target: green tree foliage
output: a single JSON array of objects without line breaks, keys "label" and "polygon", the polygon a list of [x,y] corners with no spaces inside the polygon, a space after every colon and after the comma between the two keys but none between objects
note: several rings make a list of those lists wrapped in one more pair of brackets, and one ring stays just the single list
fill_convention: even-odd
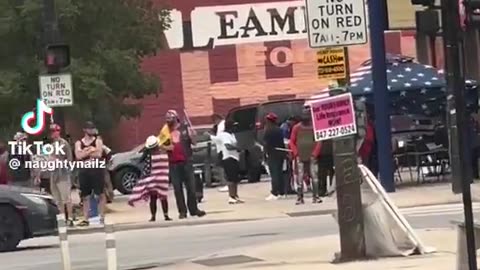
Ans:
[{"label": "green tree foliage", "polygon": [[[164,7],[152,5],[150,0],[56,0],[56,8],[60,34],[63,40],[71,46],[72,63],[69,69],[73,77],[74,97],[75,106],[64,109],[67,115],[78,120],[92,119],[103,129],[112,128],[121,116],[132,117],[137,116],[141,110],[134,100],[157,92],[161,88],[157,77],[140,72],[142,58],[155,53],[162,48],[164,37],[163,32],[170,24],[169,11]],[[0,125],[2,132],[13,126],[18,129],[21,115],[35,106],[35,99],[39,96],[38,75],[44,73],[43,60],[45,42],[42,19],[43,13],[43,0],[1,0],[0,5]]]}]

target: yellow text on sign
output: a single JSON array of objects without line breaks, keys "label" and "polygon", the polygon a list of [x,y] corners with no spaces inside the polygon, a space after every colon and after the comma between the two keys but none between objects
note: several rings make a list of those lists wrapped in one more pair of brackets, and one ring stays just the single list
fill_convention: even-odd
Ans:
[{"label": "yellow text on sign", "polygon": [[346,79],[346,62],[344,48],[342,47],[338,47],[336,48],[330,48],[320,49],[317,53],[317,73],[319,79]]}]

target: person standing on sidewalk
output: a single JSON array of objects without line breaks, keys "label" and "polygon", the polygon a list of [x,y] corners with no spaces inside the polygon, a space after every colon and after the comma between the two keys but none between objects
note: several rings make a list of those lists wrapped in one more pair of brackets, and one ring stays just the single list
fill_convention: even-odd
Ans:
[{"label": "person standing on sidewalk", "polygon": [[[98,211],[100,214],[100,222],[104,224],[106,199],[104,192],[105,183],[104,180],[104,172],[102,168],[79,168],[79,174],[80,190],[83,207],[84,220],[77,225],[82,226],[89,226],[90,197],[92,194],[99,197]],[[100,138],[96,136],[96,127],[92,122],[88,121],[84,127],[84,137],[75,143],[75,155],[78,160],[83,161],[90,161],[95,162],[95,160],[102,158],[103,146],[103,142]]]},{"label": "person standing on sidewalk", "polygon": [[304,182],[304,178],[307,177],[311,178],[313,186],[312,190],[313,196],[312,203],[321,203],[322,201],[319,196],[318,162],[320,150],[320,143],[315,142],[311,114],[309,106],[305,106],[302,115],[302,121],[293,127],[289,144],[289,147],[291,151],[296,165],[297,181],[297,200],[296,204],[304,204],[304,192],[303,188]]},{"label": "person standing on sidewalk", "polygon": [[285,122],[281,124],[280,128],[283,134],[284,139],[289,140],[290,138],[291,133],[292,129],[295,124],[296,120],[294,116],[290,116]]},{"label": "person standing on sidewalk", "polygon": [[171,150],[172,146],[160,146],[158,138],[154,136],[149,136],[145,142],[145,146],[142,152],[141,162],[145,164],[143,169],[142,176],[133,190],[132,194],[129,199],[129,205],[134,206],[134,203],[141,200],[149,200],[149,202],[151,217],[150,222],[156,222],[157,204],[157,200],[160,200],[165,221],[172,221],[168,214],[168,199],[169,177],[169,172],[168,155],[161,151]]},{"label": "person standing on sidewalk", "polygon": [[327,141],[318,142],[318,147],[321,149],[317,150],[319,153],[318,161],[318,165],[319,197],[323,197],[327,196],[328,191],[327,184],[327,178],[332,181],[334,174],[334,163],[333,148],[333,144],[332,140],[325,140]]},{"label": "person standing on sidewalk", "polygon": [[234,127],[234,123],[229,121],[225,126],[225,130],[221,132],[216,136],[212,136],[212,140],[219,146],[222,154],[222,159],[221,163],[225,173],[228,184],[228,189],[229,195],[228,204],[234,204],[243,203],[238,194],[238,185],[241,180],[240,175],[239,158],[239,150],[237,147],[237,142],[233,132]]},{"label": "person standing on sidewalk", "polygon": [[[180,219],[185,219],[187,216],[187,206],[188,204],[188,211],[192,217],[193,216],[203,217],[206,213],[203,211],[198,209],[197,203],[195,181],[194,172],[191,157],[192,159],[192,151],[191,147],[194,143],[192,137],[194,134],[193,130],[183,123],[181,123],[177,113],[175,110],[169,110],[166,114],[166,122],[170,139],[160,141],[164,141],[164,145],[172,144],[172,150],[168,152],[170,165],[170,174],[173,186]],[[187,194],[187,205],[185,203],[185,197],[183,189],[184,184],[185,185]]]},{"label": "person standing on sidewalk", "polygon": [[[217,159],[216,160],[220,166],[216,166],[217,170],[218,168],[219,179],[222,186],[217,190],[220,192],[226,192],[229,190],[227,181],[226,180],[225,172],[222,165],[222,161],[223,159],[221,150],[222,146],[223,145],[215,143],[217,155]],[[220,134],[225,131],[225,122],[224,118],[220,115],[215,113],[212,117],[214,124],[214,125],[212,129],[212,134],[209,134],[212,141],[216,141],[219,142],[219,140],[215,140],[214,137],[219,135]]]},{"label": "person standing on sidewalk", "polygon": [[286,183],[283,171],[283,167],[286,157],[286,152],[278,149],[285,149],[284,136],[281,128],[277,124],[277,115],[273,113],[268,113],[265,120],[266,122],[263,139],[265,152],[267,158],[267,162],[271,178],[271,194],[265,200],[277,200],[279,196],[286,196]]},{"label": "person standing on sidewalk", "polygon": [[[65,214],[68,226],[73,226],[73,208],[71,198],[71,189],[72,185],[71,180],[71,176],[69,168],[59,167],[61,168],[56,168],[51,172],[50,183],[50,189],[51,193],[54,198],[61,214]],[[69,144],[65,139],[61,138],[61,127],[55,123],[50,126],[51,138],[55,148],[63,149],[64,153],[57,155],[52,155],[50,160],[73,161],[73,155],[72,150]]]},{"label": "person standing on sidewalk", "polygon": [[18,169],[12,170],[10,167],[10,171],[12,179],[12,185],[24,187],[33,187],[33,176],[30,169],[26,167],[26,161],[30,161],[32,157],[30,155],[21,153],[16,153],[20,150],[23,143],[27,143],[28,135],[22,132],[17,132],[14,136],[14,140],[20,145],[15,145],[17,152],[15,153],[9,152],[9,161],[13,159],[18,160],[20,165]]}]

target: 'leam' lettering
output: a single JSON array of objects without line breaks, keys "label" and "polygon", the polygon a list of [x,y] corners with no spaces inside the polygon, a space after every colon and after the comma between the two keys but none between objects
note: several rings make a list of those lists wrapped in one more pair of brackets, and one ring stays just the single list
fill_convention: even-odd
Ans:
[{"label": "'leam' lettering", "polygon": [[[279,32],[283,32],[289,34],[307,33],[306,25],[303,29],[298,29],[297,26],[299,23],[296,19],[298,13],[305,14],[305,6],[292,6],[287,8],[286,12],[281,15],[277,8],[269,8],[265,10],[250,8],[249,13],[247,18],[239,18],[238,11],[223,11],[214,13],[219,17],[220,35],[216,38],[220,40],[227,39],[248,38],[252,37],[271,36],[279,35]],[[266,12],[270,18],[269,24],[261,20],[260,20],[256,12]]]}]

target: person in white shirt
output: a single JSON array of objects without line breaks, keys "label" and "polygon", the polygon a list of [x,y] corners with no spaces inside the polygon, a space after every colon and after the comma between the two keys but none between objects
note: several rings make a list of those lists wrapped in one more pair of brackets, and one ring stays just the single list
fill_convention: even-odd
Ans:
[{"label": "person in white shirt", "polygon": [[[214,124],[212,131],[212,135],[210,136],[217,136],[225,130],[225,122],[224,118],[220,115],[215,113],[212,117]],[[228,186],[225,180],[226,180],[225,173],[222,167],[219,167],[219,171],[218,171],[220,183],[225,184],[217,190],[221,192],[227,192],[228,190]],[[216,143],[214,139],[210,138],[215,142],[217,154],[217,160],[221,163],[222,159],[223,160],[222,156],[221,145]]]},{"label": "person in white shirt", "polygon": [[216,136],[212,136],[212,140],[217,144],[222,154],[222,160],[221,162],[225,172],[226,179],[228,183],[228,187],[229,197],[228,203],[231,204],[243,203],[243,201],[239,198],[238,193],[238,185],[241,180],[239,173],[240,170],[239,165],[239,161],[240,157],[236,139],[233,133],[234,124],[231,122],[227,122],[225,126],[225,131],[221,132]]}]

